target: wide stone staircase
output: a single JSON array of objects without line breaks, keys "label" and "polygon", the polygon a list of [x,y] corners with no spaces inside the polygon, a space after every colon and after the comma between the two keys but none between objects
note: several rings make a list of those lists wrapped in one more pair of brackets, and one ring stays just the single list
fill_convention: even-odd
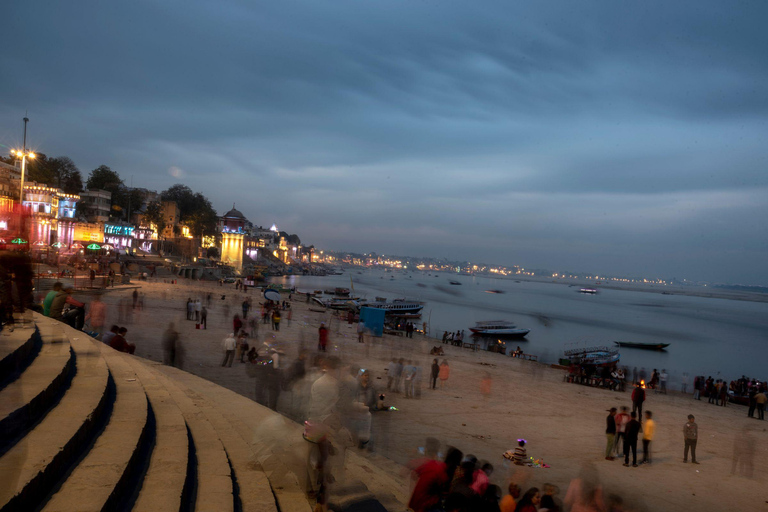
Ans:
[{"label": "wide stone staircase", "polygon": [[[61,323],[35,314],[31,323],[0,333],[0,511],[203,511],[312,512],[314,505],[307,492],[313,488],[308,462],[312,445],[302,438],[302,427],[245,397],[186,372],[115,351],[104,344]],[[353,453],[347,471],[369,478],[365,485],[359,479],[339,487],[330,510],[405,510],[403,489],[393,491],[399,484],[381,487],[382,476],[372,462]]]}]

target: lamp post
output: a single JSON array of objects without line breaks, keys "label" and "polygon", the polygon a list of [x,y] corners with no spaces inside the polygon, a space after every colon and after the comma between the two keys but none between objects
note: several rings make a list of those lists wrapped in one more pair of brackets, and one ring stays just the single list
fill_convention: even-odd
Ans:
[{"label": "lamp post", "polygon": [[26,161],[27,157],[34,159],[36,155],[32,152],[28,152],[26,146],[26,131],[29,120],[26,116],[23,119],[24,123],[23,144],[23,148],[21,151],[17,150],[11,150],[11,154],[21,158],[22,162],[21,169],[20,198],[19,204],[23,208],[23,202],[24,192],[23,192],[25,177]]}]

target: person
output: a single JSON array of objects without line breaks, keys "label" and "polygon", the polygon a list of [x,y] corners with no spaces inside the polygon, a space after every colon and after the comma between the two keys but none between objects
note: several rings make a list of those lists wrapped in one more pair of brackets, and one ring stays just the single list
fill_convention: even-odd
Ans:
[{"label": "person", "polygon": [[513,460],[514,464],[519,465],[523,465],[527,459],[527,451],[525,447],[526,443],[526,439],[518,439],[518,445],[514,451]]},{"label": "person", "polygon": [[478,496],[483,496],[485,493],[490,483],[489,479],[494,470],[493,464],[486,462],[482,464],[481,468],[475,471],[473,483],[470,487]]},{"label": "person", "polygon": [[520,498],[521,490],[519,486],[513,482],[510,482],[508,488],[508,494],[504,496],[501,500],[500,505],[500,512],[515,512],[516,506],[516,500]]},{"label": "person", "polygon": [[538,488],[532,487],[526,491],[526,492],[517,504],[515,511],[518,512],[537,512],[540,502],[540,493]]},{"label": "person", "polygon": [[319,335],[318,348],[319,351],[326,352],[327,345],[328,341],[328,330],[326,327],[324,322],[322,322],[318,330]]},{"label": "person", "polygon": [[626,427],[624,442],[624,466],[629,467],[629,453],[632,452],[633,460],[632,466],[637,468],[637,445],[638,435],[641,428],[641,424],[636,418],[636,412],[632,411],[630,415],[630,420]]},{"label": "person", "polygon": [[616,431],[616,423],[615,418],[617,410],[614,406],[609,410],[609,414],[606,418],[606,434],[607,442],[605,452],[605,459],[610,461],[614,460],[613,451],[615,443]]},{"label": "person", "polygon": [[638,418],[642,416],[642,411],[643,403],[646,397],[645,391],[642,387],[640,383],[638,383],[632,393],[631,397],[633,405],[632,413],[637,413]]},{"label": "person", "polygon": [[195,300],[194,305],[194,310],[195,322],[199,324],[202,308],[202,302],[199,298]]},{"label": "person", "polygon": [[61,282],[55,282],[52,287],[52,290],[48,292],[43,302],[43,313],[45,317],[50,317],[51,305],[57,293],[61,291],[63,286]]},{"label": "person", "polygon": [[394,358],[388,363],[387,370],[387,391],[391,391],[393,386],[395,383],[395,376],[397,364],[397,360]]},{"label": "person", "polygon": [[188,320],[192,320],[193,312],[193,303],[191,298],[188,298],[186,305],[187,315],[186,319]]},{"label": "person", "polygon": [[116,335],[112,337],[110,343],[110,347],[118,351],[131,354],[135,353],[135,345],[128,343],[124,336],[127,334],[127,330],[125,327],[121,327]]},{"label": "person", "polygon": [[691,462],[694,464],[699,464],[696,459],[696,448],[698,436],[698,425],[696,424],[694,415],[690,414],[688,416],[688,421],[683,428],[685,446],[684,444],[684,463],[688,463],[688,453],[690,448],[691,456]]},{"label": "person", "polygon": [[245,363],[244,359],[250,347],[247,341],[247,334],[242,330],[238,335],[236,341],[236,355],[241,363]]},{"label": "person", "polygon": [[114,336],[118,334],[119,329],[119,325],[112,325],[109,331],[105,333],[102,337],[102,342],[106,344],[106,345],[110,345],[111,341]]},{"label": "person", "polygon": [[365,325],[362,319],[358,322],[357,329],[358,343],[363,343],[364,341],[364,337]]},{"label": "person", "polygon": [[164,364],[172,366],[176,366],[176,358],[177,346],[179,335],[175,330],[175,326],[173,322],[170,322],[168,327],[164,333],[162,341],[164,352]]},{"label": "person", "polygon": [[667,374],[665,369],[662,369],[661,373],[659,375],[660,389],[660,393],[667,394],[667,386],[668,374]]},{"label": "person", "polygon": [[91,301],[88,313],[85,317],[85,321],[90,323],[90,328],[98,333],[102,331],[104,327],[106,318],[106,304],[101,299],[100,293]]},{"label": "person", "polygon": [[365,405],[370,412],[377,411],[377,395],[374,387],[370,379],[370,372],[367,370],[361,370],[358,378],[357,395],[356,401]]},{"label": "person", "polygon": [[[85,304],[74,299],[71,295],[73,291],[73,287],[70,283],[63,286],[62,290],[57,293],[51,304],[50,317],[67,324],[76,329],[81,330],[83,326],[85,314],[84,310]],[[65,314],[63,311],[65,304],[69,304],[71,307]]]},{"label": "person", "polygon": [[243,324],[238,314],[235,314],[233,318],[233,335],[241,330]]},{"label": "person", "polygon": [[233,362],[236,345],[235,333],[230,333],[228,337],[223,341],[223,347],[225,354],[221,365],[222,367],[226,366],[231,367]]},{"label": "person", "polygon": [[242,302],[242,307],[243,319],[247,319],[247,316],[250,308],[250,304],[246,297],[246,299]]},{"label": "person", "polygon": [[438,461],[431,457],[432,453],[427,453],[428,458],[414,470],[417,480],[408,503],[408,508],[414,512],[430,512],[439,508],[442,492],[449,482],[450,478],[448,466],[448,455],[453,457],[455,452],[449,451],[445,461]]},{"label": "person", "polygon": [[764,415],[766,404],[768,401],[768,397],[765,391],[760,392],[756,393],[755,398],[757,412],[759,420],[764,420]]},{"label": "person", "polygon": [[693,398],[696,400],[700,400],[701,389],[702,385],[702,381],[700,376],[696,376],[695,375],[693,384],[694,388]]},{"label": "person", "polygon": [[394,376],[395,380],[393,387],[393,391],[399,392],[400,388],[400,385],[403,375],[405,359],[401,358],[396,363]]},{"label": "person", "polygon": [[89,272],[90,288],[94,288],[94,283],[96,276],[96,274],[94,270],[92,269],[91,268]]},{"label": "person", "polygon": [[440,370],[440,367],[437,359],[433,359],[433,362],[431,366],[431,389],[436,389],[436,384]]},{"label": "person", "polygon": [[681,392],[684,394],[688,393],[687,392],[688,374],[687,372],[683,372],[681,378]]},{"label": "person", "polygon": [[445,386],[450,374],[450,368],[447,360],[443,360],[440,366],[439,372],[440,386],[442,390]]},{"label": "person", "polygon": [[720,396],[721,405],[724,407],[727,405],[728,401],[728,387],[725,381],[724,380],[721,382],[721,386],[719,390]]},{"label": "person", "polygon": [[413,382],[415,375],[415,367],[409,359],[403,366],[402,370],[403,388],[405,398],[413,398]]},{"label": "person", "polygon": [[645,411],[645,424],[643,427],[643,453],[642,464],[651,464],[651,454],[650,447],[655,431],[655,423],[652,418],[652,411]]},{"label": "person", "polygon": [[207,308],[204,306],[202,306],[200,314],[200,328],[202,329],[206,329],[207,331]]},{"label": "person", "polygon": [[621,406],[620,411],[615,417],[616,429],[616,434],[614,448],[616,454],[623,453],[619,450],[623,449],[623,442],[626,426],[630,419],[627,406]]},{"label": "person", "polygon": [[272,316],[273,328],[275,331],[279,331],[280,329],[281,315],[278,308],[275,308],[275,309]]}]

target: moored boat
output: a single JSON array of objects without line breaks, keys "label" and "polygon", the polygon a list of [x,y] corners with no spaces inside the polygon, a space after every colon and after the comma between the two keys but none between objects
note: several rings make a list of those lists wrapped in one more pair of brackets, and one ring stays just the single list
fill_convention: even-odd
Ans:
[{"label": "moored boat", "polygon": [[643,349],[650,350],[663,350],[671,344],[667,343],[649,343],[631,342],[627,342],[615,341],[614,343],[618,346],[622,347]]},{"label": "moored boat", "polygon": [[460,285],[463,284],[457,281],[452,281],[454,280],[448,282],[450,283],[448,284],[453,285]]},{"label": "moored boat", "polygon": [[596,294],[598,293],[597,289],[593,288],[581,288],[579,291],[584,294]]},{"label": "moored boat", "polygon": [[480,336],[484,336],[501,338],[505,337],[510,338],[521,338],[526,336],[531,331],[528,329],[518,328],[516,325],[507,321],[500,320],[496,321],[486,321],[476,322],[475,326],[468,329],[475,335]]},{"label": "moored boat", "polygon": [[378,300],[376,301],[363,304],[363,306],[367,307],[383,309],[387,315],[398,314],[406,314],[410,313],[413,314],[418,313],[425,307],[417,302],[401,300],[396,300],[389,302]]},{"label": "moored boat", "polygon": [[597,347],[579,348],[564,351],[567,361],[571,364],[602,366],[612,366],[618,362],[620,358],[620,354],[618,350],[603,346]]}]

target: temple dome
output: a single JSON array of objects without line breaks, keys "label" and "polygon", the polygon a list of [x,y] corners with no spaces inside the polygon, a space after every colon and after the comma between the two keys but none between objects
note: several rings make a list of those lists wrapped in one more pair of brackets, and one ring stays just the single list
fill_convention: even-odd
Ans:
[{"label": "temple dome", "polygon": [[240,211],[236,209],[234,204],[233,203],[233,208],[223,216],[226,218],[230,218],[245,219],[245,217]]}]

